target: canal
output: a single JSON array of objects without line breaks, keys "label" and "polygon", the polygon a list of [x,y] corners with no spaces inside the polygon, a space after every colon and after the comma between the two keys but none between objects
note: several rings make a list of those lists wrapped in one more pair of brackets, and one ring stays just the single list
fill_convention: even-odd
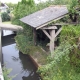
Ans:
[{"label": "canal", "polygon": [[16,47],[16,44],[14,38],[15,34],[12,33],[14,32],[6,31],[4,30],[3,36],[2,39],[2,49],[3,57],[3,61],[6,66],[6,68],[11,69],[12,69],[11,73],[8,75],[12,76],[16,76],[15,75],[17,76],[12,79],[14,80],[40,80],[40,78],[38,74],[36,72],[37,69],[31,60],[28,55],[25,55],[20,52]]}]

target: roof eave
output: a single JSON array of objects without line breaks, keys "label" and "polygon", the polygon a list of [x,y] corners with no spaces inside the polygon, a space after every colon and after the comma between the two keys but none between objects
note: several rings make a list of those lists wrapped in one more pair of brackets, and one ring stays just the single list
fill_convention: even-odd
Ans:
[{"label": "roof eave", "polygon": [[36,30],[37,30],[53,22],[54,21],[56,21],[62,18],[68,14],[67,12],[66,14],[55,19],[43,24],[37,27]]}]

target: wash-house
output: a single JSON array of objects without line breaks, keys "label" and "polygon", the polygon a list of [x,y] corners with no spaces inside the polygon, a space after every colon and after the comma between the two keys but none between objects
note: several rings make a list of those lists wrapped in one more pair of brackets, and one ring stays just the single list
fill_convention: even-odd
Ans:
[{"label": "wash-house", "polygon": [[[62,29],[62,28],[61,24],[60,23],[56,24],[58,23],[54,24],[53,24],[49,26],[48,24],[49,24],[62,18],[68,13],[68,10],[66,6],[65,5],[63,6],[57,6],[53,5],[55,6],[50,6],[42,10],[38,11],[34,13],[24,17],[20,19],[21,21],[31,26],[32,27],[33,27],[34,42],[36,45],[36,40],[35,42],[36,38],[36,30],[41,29],[44,33],[50,40],[50,45],[49,46],[51,53],[54,51],[54,41],[55,39],[61,31]],[[61,26],[61,27],[57,27],[60,26]]]}]

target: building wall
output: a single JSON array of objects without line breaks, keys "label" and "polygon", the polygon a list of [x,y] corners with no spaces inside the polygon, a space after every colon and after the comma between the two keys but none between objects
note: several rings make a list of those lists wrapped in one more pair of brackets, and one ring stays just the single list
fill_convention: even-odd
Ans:
[{"label": "building wall", "polygon": [[7,8],[5,7],[0,7],[0,12],[2,13],[3,12],[7,12]]}]

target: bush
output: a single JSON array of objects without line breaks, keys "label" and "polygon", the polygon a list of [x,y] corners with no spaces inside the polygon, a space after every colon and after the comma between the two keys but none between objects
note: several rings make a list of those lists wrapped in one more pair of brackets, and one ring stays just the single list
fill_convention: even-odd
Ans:
[{"label": "bush", "polygon": [[12,80],[12,76],[11,78],[9,75],[12,70],[10,69],[5,68],[7,67],[3,67],[3,72],[4,80]]},{"label": "bush", "polygon": [[9,17],[8,13],[4,12],[1,14],[2,22],[6,21],[10,21],[10,15]]},{"label": "bush", "polygon": [[69,42],[73,47],[74,44],[77,45],[77,46],[73,48],[70,52],[70,56],[69,54],[70,58],[70,62],[72,66],[73,65],[76,71],[80,73],[80,25],[72,26],[74,25],[70,25],[68,26],[64,26],[60,36],[62,36],[60,38],[60,42],[64,42],[63,41],[65,42],[65,40],[69,41]]}]

